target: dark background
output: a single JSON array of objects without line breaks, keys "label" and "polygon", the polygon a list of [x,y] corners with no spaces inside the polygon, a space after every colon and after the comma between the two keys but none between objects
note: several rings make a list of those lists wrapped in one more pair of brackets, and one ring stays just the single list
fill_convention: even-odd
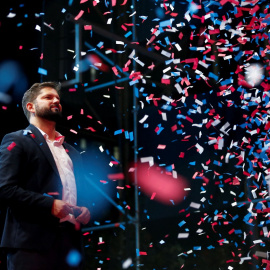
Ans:
[{"label": "dark background", "polygon": [[[129,258],[133,258],[129,269],[135,269],[136,255],[140,252],[140,269],[230,269],[261,269],[265,264],[262,257],[254,256],[258,250],[266,255],[268,248],[268,238],[263,236],[263,227],[268,228],[268,215],[261,211],[260,204],[254,204],[252,210],[256,215],[250,223],[245,219],[249,212],[250,202],[233,207],[231,203],[252,200],[251,190],[258,186],[257,193],[268,190],[263,176],[257,181],[246,176],[245,171],[252,174],[263,173],[268,167],[268,156],[249,156],[252,147],[259,150],[263,139],[266,145],[268,140],[267,120],[257,124],[253,112],[257,110],[258,119],[267,118],[267,101],[264,94],[268,92],[261,85],[257,86],[262,103],[254,103],[243,97],[243,93],[256,97],[255,90],[240,87],[237,67],[246,63],[259,62],[256,57],[248,60],[249,53],[239,60],[234,60],[238,52],[231,51],[233,58],[229,62],[218,56],[217,41],[228,40],[232,47],[239,47],[243,51],[252,50],[259,53],[269,45],[269,39],[254,39],[244,44],[239,44],[238,35],[232,36],[230,31],[242,22],[246,25],[253,19],[248,11],[241,17],[235,17],[236,6],[229,2],[221,6],[218,1],[194,1],[204,7],[196,15],[200,17],[211,11],[220,20],[234,18],[228,27],[212,38],[215,42],[211,46],[211,52],[206,55],[201,51],[192,50],[188,47],[204,46],[206,42],[202,32],[210,26],[220,27],[213,23],[215,19],[203,22],[194,18],[179,31],[184,35],[179,40],[179,32],[162,32],[151,45],[147,45],[152,29],[158,24],[157,17],[163,20],[172,18],[170,13],[161,10],[162,1],[136,1],[136,15],[130,16],[133,10],[130,0],[125,6],[118,2],[116,6],[103,1],[94,7],[92,2],[53,0],[35,1],[17,1],[2,2],[0,12],[0,90],[9,101],[1,99],[0,115],[1,123],[0,137],[9,132],[25,128],[28,124],[22,112],[21,98],[25,90],[36,82],[53,80],[63,82],[61,101],[63,106],[63,118],[57,129],[66,136],[66,140],[81,152],[90,178],[95,187],[89,195],[92,205],[92,226],[85,229],[86,269],[123,269],[123,263]],[[178,204],[164,204],[156,200],[152,200],[139,188],[139,214],[140,250],[136,250],[135,227],[127,215],[136,215],[135,196],[132,175],[129,171],[134,165],[134,157],[140,158],[152,156],[160,168],[161,175],[170,172],[169,166],[173,165],[178,174],[188,179],[190,191],[186,193],[185,200]],[[210,77],[207,83],[198,76],[190,64],[183,61],[178,65],[170,65],[181,69],[182,78],[188,77],[191,84],[187,96],[176,91],[177,76],[167,85],[161,84],[164,69],[168,66],[155,46],[160,46],[182,60],[194,58],[204,61],[206,57],[215,56],[208,69],[200,68],[206,76],[211,72],[218,76],[218,81]],[[130,80],[123,82],[116,81],[127,76],[121,71],[117,77],[112,70],[113,66],[124,67],[134,47],[115,44],[127,33],[123,29],[123,25],[134,33],[126,39],[137,43],[141,50],[135,51],[138,58],[145,63],[144,68],[132,61],[127,77],[134,69],[144,76],[145,81],[140,81],[133,87],[129,84]],[[67,18],[68,14],[75,16],[84,9],[80,29],[81,52],[85,55],[75,55],[75,22]],[[190,1],[175,1],[175,11],[178,15],[174,23],[183,22]],[[104,70],[89,66],[88,57],[99,54],[109,58],[109,62],[103,59]],[[227,96],[219,95],[222,84],[228,77],[232,81],[231,85],[236,90]],[[209,144],[209,139],[224,137],[224,147],[220,150]],[[267,32],[268,26],[256,29],[245,29],[244,34],[249,37],[253,34]],[[72,68],[80,57],[80,77],[77,82],[68,84],[77,74]],[[98,26],[108,34],[97,31],[83,31],[84,24]],[[201,124],[205,120],[220,120],[220,125],[207,127],[205,123],[198,127],[192,124]],[[109,180],[108,174],[123,173],[124,180]],[[227,137],[219,129],[228,122],[231,129]],[[261,0],[261,9],[254,16],[261,17],[268,4]],[[124,52],[107,54],[99,45],[101,41],[105,48]],[[198,142],[204,149],[203,154],[199,154],[195,146]],[[243,151],[246,158],[242,165],[237,164]],[[170,105],[163,99],[164,95],[176,101]],[[178,233],[189,233],[189,238],[178,238]],[[178,41],[182,48],[180,52],[172,47]],[[231,158],[227,164],[224,160],[227,153],[237,158]],[[204,102],[199,113],[197,103],[196,99]],[[149,116],[144,124],[137,123],[145,115]],[[95,86],[101,85],[108,82],[113,84],[90,90]],[[257,135],[251,136],[249,131],[259,128]],[[166,145],[166,150],[156,150],[159,144]],[[123,209],[122,214],[107,198]],[[191,203],[200,204],[200,209],[191,208]],[[265,71],[263,82],[267,83],[269,74]],[[251,165],[260,160],[265,167]],[[162,121],[161,112],[166,113],[167,121]],[[259,59],[263,64],[267,63],[267,56]],[[163,129],[159,135],[155,130],[160,125]],[[132,132],[138,144],[127,135]],[[46,70],[46,75],[38,73],[39,68]],[[177,125],[177,133],[170,130],[173,125]],[[6,18],[10,12],[17,15],[12,18]],[[180,152],[185,152],[185,158],[179,158]],[[153,71],[147,67],[154,63],[155,67]],[[187,121],[186,115],[193,119],[193,123]],[[268,202],[264,201],[264,208],[269,208]],[[236,178],[240,179],[239,184],[233,184]],[[250,141],[248,145],[243,142],[243,138]],[[136,32],[130,25],[135,22]],[[208,169],[201,167],[209,162]],[[112,24],[106,23],[112,17]],[[232,146],[232,142],[237,142],[237,146]],[[203,176],[209,180],[207,185]],[[260,238],[260,244],[254,244]],[[233,105],[228,106],[230,99]],[[37,24],[42,31],[36,29]],[[145,22],[143,16],[148,16]]]}]

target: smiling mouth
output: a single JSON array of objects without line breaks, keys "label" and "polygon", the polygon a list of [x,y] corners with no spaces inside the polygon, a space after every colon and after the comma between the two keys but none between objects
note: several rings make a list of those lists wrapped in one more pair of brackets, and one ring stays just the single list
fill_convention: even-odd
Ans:
[{"label": "smiling mouth", "polygon": [[54,110],[59,111],[59,107],[54,106],[52,107],[50,108],[52,109],[56,109]]}]

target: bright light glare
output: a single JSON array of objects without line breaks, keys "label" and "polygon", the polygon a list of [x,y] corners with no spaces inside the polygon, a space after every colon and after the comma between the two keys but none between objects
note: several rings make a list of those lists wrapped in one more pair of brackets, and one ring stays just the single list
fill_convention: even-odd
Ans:
[{"label": "bright light glare", "polygon": [[261,64],[257,63],[256,64],[252,64],[249,66],[245,68],[245,79],[247,83],[254,87],[260,84],[263,78],[263,71],[264,73],[263,67]]},{"label": "bright light glare", "polygon": [[188,8],[191,14],[197,13],[198,11],[198,6],[194,3],[192,2],[190,3]]},{"label": "bright light glare", "polygon": [[184,190],[189,186],[187,180],[182,176],[178,174],[177,178],[173,178],[173,176],[165,173],[161,173],[161,168],[155,165],[150,167],[145,164],[137,164],[137,183],[141,191],[145,194],[151,198],[151,200],[155,200],[165,204],[171,205],[173,200],[173,203],[177,204],[184,200],[185,196],[189,194]]}]

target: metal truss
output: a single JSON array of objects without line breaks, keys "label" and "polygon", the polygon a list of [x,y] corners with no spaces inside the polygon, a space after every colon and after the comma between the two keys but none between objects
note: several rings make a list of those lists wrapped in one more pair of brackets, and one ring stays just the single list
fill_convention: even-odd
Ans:
[{"label": "metal truss", "polygon": [[[139,202],[139,195],[137,183],[137,173],[135,169],[134,184],[135,216],[134,217],[130,215],[109,196],[104,192],[86,176],[88,183],[95,189],[127,218],[128,221],[92,227],[84,228],[83,231],[90,231],[113,228],[126,224],[133,224],[135,227],[135,246],[136,250],[135,255],[136,256],[135,269],[139,270],[140,264],[139,249],[140,251],[140,235]],[[92,27],[92,30],[105,37],[116,41],[123,40],[127,46],[145,55],[161,62],[167,60],[162,56],[156,54],[136,45],[125,39],[91,23]],[[81,34],[81,25],[89,24],[89,22],[74,19],[73,15],[68,14],[66,19],[75,23],[75,47],[76,61],[75,65],[78,65],[80,60],[81,45],[82,41]],[[128,73],[124,72],[117,64],[116,67],[124,76],[124,78],[118,79],[85,89],[85,92],[89,92],[130,80]],[[133,153],[134,162],[137,163],[137,110],[133,109],[133,114],[134,128],[133,132],[134,140]],[[67,86],[81,82],[81,76],[79,70],[73,79],[62,83],[63,86]],[[96,50],[95,49],[95,53],[110,65],[115,65],[106,55]],[[138,108],[137,107],[137,99],[135,86],[133,86],[133,108]],[[135,21],[133,23],[133,40],[136,40]],[[91,44],[86,42],[83,44],[90,49],[94,49]],[[133,63],[133,70],[136,70],[136,63]],[[133,0],[133,5],[135,5],[135,1]],[[134,16],[132,20],[135,20]]]}]

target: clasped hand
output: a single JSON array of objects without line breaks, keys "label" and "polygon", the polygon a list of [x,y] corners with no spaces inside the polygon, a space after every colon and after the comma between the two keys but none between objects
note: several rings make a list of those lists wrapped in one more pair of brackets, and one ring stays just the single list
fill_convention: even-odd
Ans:
[{"label": "clasped hand", "polygon": [[71,214],[75,216],[76,221],[82,224],[87,224],[90,220],[90,214],[89,210],[85,207],[81,207],[72,205],[64,201],[55,199],[53,203],[52,210],[53,211],[51,211],[54,216],[60,219],[64,218],[68,215]]}]

